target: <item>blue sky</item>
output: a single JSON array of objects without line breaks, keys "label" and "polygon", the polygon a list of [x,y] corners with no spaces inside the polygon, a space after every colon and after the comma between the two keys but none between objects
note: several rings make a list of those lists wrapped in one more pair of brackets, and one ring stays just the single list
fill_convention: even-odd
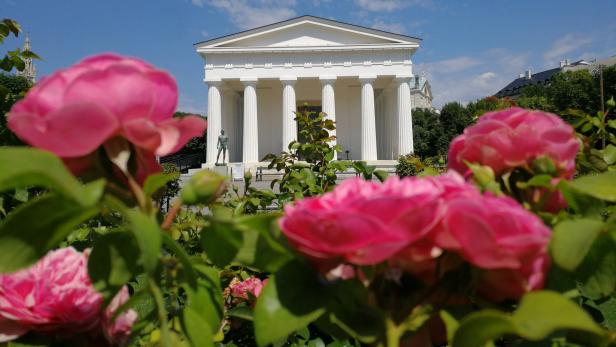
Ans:
[{"label": "blue sky", "polygon": [[[616,54],[616,1],[522,0],[465,0],[239,0],[0,0],[0,16],[17,19],[32,38],[33,50],[45,59],[36,63],[39,77],[93,54],[110,51],[142,58],[171,72],[177,78],[180,89],[180,110],[205,114],[207,90],[203,83],[203,61],[194,51],[192,43],[305,14],[310,14],[423,38],[422,45],[413,59],[415,74],[424,71],[430,79],[437,107],[448,101],[466,102],[494,93],[528,68],[538,71],[557,66],[560,59],[603,58]],[[4,49],[23,44],[21,39],[8,41]]]}]

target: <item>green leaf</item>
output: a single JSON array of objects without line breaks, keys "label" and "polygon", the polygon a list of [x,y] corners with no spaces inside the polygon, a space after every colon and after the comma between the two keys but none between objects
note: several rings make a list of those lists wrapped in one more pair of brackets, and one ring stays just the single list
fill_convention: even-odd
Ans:
[{"label": "green leaf", "polygon": [[471,347],[482,346],[504,335],[514,334],[531,341],[540,341],[556,331],[565,329],[590,333],[594,338],[602,339],[606,338],[606,332],[580,307],[558,293],[549,291],[539,291],[526,294],[522,299],[516,311],[511,315],[496,310],[484,310],[469,315],[462,320],[454,335],[452,347]]},{"label": "green leaf", "polygon": [[384,182],[388,177],[389,174],[386,171],[382,170],[375,170],[373,173],[377,178],[380,182]]},{"label": "green leaf", "polygon": [[151,175],[147,177],[144,183],[143,189],[146,196],[150,197],[155,194],[158,190],[162,189],[169,182],[178,179],[180,175],[179,172],[172,172],[170,173],[159,173]]},{"label": "green leaf", "polygon": [[77,225],[99,213],[97,207],[84,207],[73,201],[52,193],[32,200],[22,205],[9,214],[0,226],[0,272],[12,272],[31,265],[60,243],[63,239],[69,235]]},{"label": "green leaf", "polygon": [[616,202],[616,172],[607,172],[596,175],[583,176],[574,180],[571,184],[576,189],[584,193],[599,199],[612,202]]},{"label": "green leaf", "polygon": [[295,262],[286,265],[278,272],[271,277],[258,298],[254,313],[254,321],[256,341],[259,346],[264,346],[285,338],[294,331],[306,326],[324,314],[327,301],[327,289],[319,283],[317,275],[309,267]]},{"label": "green leaf", "polygon": [[589,217],[597,219],[600,219],[603,213],[604,202],[592,196],[586,194],[574,188],[569,181],[562,180],[558,183],[557,187],[563,195],[569,207],[574,210],[575,213],[585,217]]},{"label": "green leaf", "polygon": [[230,222],[212,220],[210,224],[202,229],[201,237],[202,247],[213,264],[219,267],[223,267],[231,263],[231,262],[236,256],[243,243],[243,232],[237,228],[236,225]]},{"label": "green leaf", "polygon": [[223,310],[223,299],[221,295],[221,290],[218,278],[215,280],[219,283],[212,282],[208,277],[208,280],[199,278],[197,287],[183,286],[187,294],[187,298],[186,309],[190,309],[201,316],[201,318],[207,322],[212,334],[214,334],[218,329],[222,320]]},{"label": "green leaf", "polygon": [[140,268],[137,263],[137,257],[139,250],[137,243],[133,235],[127,232],[112,232],[99,237],[96,241],[89,257],[88,266],[88,270],[92,283],[96,290],[104,294],[106,298],[111,298],[120,288],[131,280],[140,272]]},{"label": "green leaf", "polygon": [[31,186],[37,186],[47,188],[58,192],[80,203],[85,206],[90,206],[96,203],[102,195],[105,181],[101,180],[90,183],[85,190],[83,185],[71,174],[60,159],[54,155],[48,152],[32,148],[18,147],[2,147],[0,150],[0,161],[2,164],[2,170],[0,170],[0,191],[5,191],[14,188],[21,188]]},{"label": "green leaf", "polygon": [[567,299],[558,293],[549,291],[530,292],[524,296],[521,301],[519,307],[512,316],[512,320],[520,336],[530,340],[540,340],[557,330],[568,329],[588,332],[600,336],[604,336],[605,332],[583,309],[573,302]]},{"label": "green leaf", "polygon": [[263,271],[271,272],[275,272],[294,257],[287,248],[283,246],[279,229],[277,228],[276,221],[279,216],[278,214],[259,214],[255,215],[242,217],[237,220],[237,225],[243,232],[243,245],[239,250],[236,257],[237,261],[249,266],[253,266]]},{"label": "green leaf", "polygon": [[452,347],[474,347],[483,346],[490,341],[506,334],[516,334],[516,328],[508,315],[502,312],[493,310],[482,310],[482,311],[468,315],[461,321],[459,326],[454,335]]},{"label": "green leaf", "polygon": [[129,222],[129,227],[135,237],[140,250],[140,257],[139,257],[141,264],[148,273],[153,273],[158,265],[158,258],[162,244],[161,229],[154,218],[146,215],[139,211],[135,210],[127,210],[125,214]]},{"label": "green leaf", "polygon": [[550,247],[552,256],[555,263],[562,268],[573,272],[583,260],[595,240],[605,228],[605,224],[600,221],[591,219],[577,219],[575,220],[567,220],[558,224],[554,229]]},{"label": "green leaf", "polygon": [[539,174],[541,175],[536,175],[526,182],[516,182],[516,184],[519,188],[524,189],[528,188],[529,187],[550,187],[551,185],[552,176],[544,174]]},{"label": "green leaf", "polygon": [[21,57],[16,55],[11,57],[11,62],[12,60],[13,64],[18,71],[23,71],[25,68],[25,63]]},{"label": "green leaf", "polygon": [[29,58],[34,59],[41,60],[41,57],[39,56],[35,53],[31,51],[27,50],[26,50],[21,53],[22,58]]},{"label": "green leaf", "polygon": [[580,282],[579,289],[583,295],[592,299],[600,299],[613,293],[616,287],[616,241],[607,234],[602,234],[596,239],[583,262],[577,269],[575,273],[575,278]]},{"label": "green leaf", "polygon": [[608,165],[612,165],[616,163],[616,146],[609,144],[606,148],[602,150],[603,156],[603,158]]},{"label": "green leaf", "polygon": [[4,37],[8,36],[9,32],[9,29],[7,25],[3,23],[0,23],[0,36]]},{"label": "green leaf", "polygon": [[182,321],[185,333],[191,343],[191,346],[196,347],[214,347],[213,343],[212,330],[205,319],[201,315],[190,308],[185,308],[183,312],[183,319]]},{"label": "green leaf", "polygon": [[608,300],[598,305],[598,308],[602,315],[604,319],[602,323],[606,328],[612,330],[616,330],[616,298],[613,297]]},{"label": "green leaf", "polygon": [[227,312],[227,316],[241,319],[245,320],[252,321],[254,317],[253,312],[249,307],[245,306],[239,306],[228,310]]},{"label": "green leaf", "polygon": [[2,19],[2,23],[7,26],[8,29],[17,37],[18,35],[21,31],[22,30],[20,25],[14,20],[6,18],[8,19]]},{"label": "green leaf", "polygon": [[332,287],[331,298],[328,303],[329,319],[347,334],[355,338],[364,343],[374,343],[377,339],[385,330],[384,324],[385,318],[380,310],[369,304],[370,298],[370,293],[364,285],[359,281],[339,281]]},{"label": "green leaf", "polygon": [[439,315],[445,327],[447,334],[447,341],[453,341],[454,335],[459,326],[459,323],[457,319],[448,312],[444,310],[439,311]]},{"label": "green leaf", "polygon": [[24,202],[28,201],[29,197],[29,193],[27,189],[23,188],[17,188],[12,198],[20,202]]}]

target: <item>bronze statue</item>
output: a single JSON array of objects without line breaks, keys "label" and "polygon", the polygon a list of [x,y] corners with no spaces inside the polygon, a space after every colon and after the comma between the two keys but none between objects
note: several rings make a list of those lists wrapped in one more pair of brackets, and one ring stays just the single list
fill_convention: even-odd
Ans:
[{"label": "bronze statue", "polygon": [[224,129],[221,129],[221,132],[219,136],[218,135],[217,148],[218,150],[217,157],[215,165],[218,165],[218,161],[221,153],[222,151],[223,157],[223,164],[226,163],[226,155],[229,141],[228,136],[225,135]]}]

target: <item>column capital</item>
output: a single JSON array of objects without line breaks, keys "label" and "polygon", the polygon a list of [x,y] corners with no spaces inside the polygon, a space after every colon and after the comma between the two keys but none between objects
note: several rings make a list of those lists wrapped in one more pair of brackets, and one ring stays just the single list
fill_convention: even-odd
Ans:
[{"label": "column capital", "polygon": [[319,80],[324,84],[331,83],[335,82],[337,78],[337,76],[331,75],[321,75],[323,76],[319,76]]},{"label": "column capital", "polygon": [[400,83],[404,83],[410,81],[411,78],[413,78],[413,75],[408,75],[404,74],[406,75],[396,75],[394,79]]},{"label": "column capital", "polygon": [[207,84],[209,85],[218,86],[222,83],[222,79],[220,78],[205,78],[203,81]]},{"label": "column capital", "polygon": [[360,81],[360,82],[365,83],[370,83],[374,81],[377,77],[376,75],[359,75],[358,77]]},{"label": "column capital", "polygon": [[295,76],[282,76],[278,79],[284,84],[293,84],[297,81],[297,77]]},{"label": "column capital", "polygon": [[254,86],[257,84],[258,80],[258,78],[256,77],[249,76],[247,77],[242,77],[240,78],[240,82],[245,86],[250,86],[250,85]]}]

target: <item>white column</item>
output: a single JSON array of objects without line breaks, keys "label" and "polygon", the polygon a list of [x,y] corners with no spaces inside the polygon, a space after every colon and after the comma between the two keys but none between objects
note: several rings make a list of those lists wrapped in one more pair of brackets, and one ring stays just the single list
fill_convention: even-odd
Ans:
[{"label": "white column", "polygon": [[[328,119],[330,119],[335,122],[335,101],[334,84],[336,80],[336,76],[320,76],[319,78],[322,84],[322,112],[326,113]],[[330,131],[330,136],[336,136],[336,130]],[[336,139],[331,142],[332,147],[336,145]],[[334,160],[338,159],[337,158],[337,152],[334,152]]]},{"label": "white column", "polygon": [[361,160],[377,160],[376,128],[375,116],[374,92],[372,83],[376,78],[376,76],[360,76],[361,88]]},{"label": "white column", "polygon": [[388,149],[389,147],[387,159],[397,159],[398,155],[398,135],[397,112],[397,85],[393,86],[387,87],[386,102],[387,106],[388,128]]},{"label": "white column", "polygon": [[221,100],[221,91],[220,93],[221,79],[216,80],[206,80],[208,87],[208,106],[207,119],[208,123],[207,130],[206,159],[206,164],[214,164],[216,160],[217,148],[217,141],[222,125],[221,109],[222,105]]},{"label": "white column", "polygon": [[398,135],[398,155],[406,155],[414,152],[413,145],[412,113],[411,108],[411,99],[409,83],[411,76],[396,76],[396,82],[398,83],[397,90],[397,113]]},{"label": "white column", "polygon": [[243,132],[243,162],[248,163],[255,163],[259,161],[258,142],[258,132],[257,109],[257,99],[256,90],[257,78],[241,78],[240,80],[244,85],[244,109]]},{"label": "white column", "polygon": [[297,140],[297,125],[295,120],[296,104],[296,95],[294,87],[297,77],[286,76],[280,78],[283,88],[282,112],[283,122],[283,126],[282,130],[283,134],[282,140],[282,151],[289,151],[288,146],[290,143]]}]

